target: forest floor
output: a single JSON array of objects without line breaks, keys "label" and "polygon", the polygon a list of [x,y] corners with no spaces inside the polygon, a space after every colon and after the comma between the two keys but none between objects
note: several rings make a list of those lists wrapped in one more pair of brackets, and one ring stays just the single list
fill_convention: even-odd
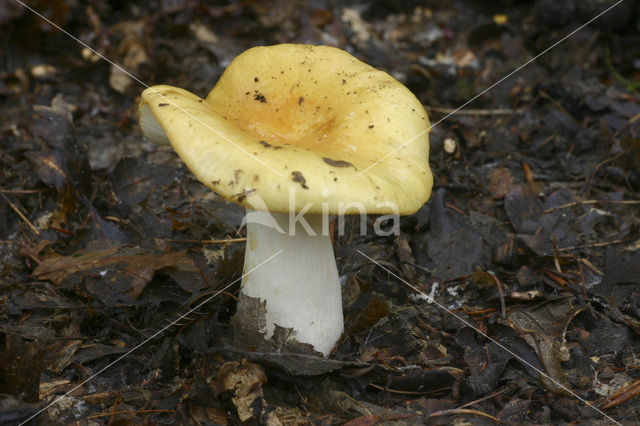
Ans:
[{"label": "forest floor", "polygon": [[[0,424],[16,424],[33,417],[34,424],[235,424],[243,422],[274,424],[599,424],[640,423],[640,3],[625,0],[580,30],[571,33],[615,3],[609,0],[561,1],[417,1],[246,1],[210,4],[183,0],[153,2],[36,0],[27,3],[100,54],[96,54],[13,0],[1,0],[0,13]],[[402,81],[424,105],[432,122],[430,162],[436,180],[432,197],[417,213],[401,218],[400,236],[360,235],[358,218],[348,218],[345,235],[335,235],[334,248],[343,287],[345,332],[331,356],[247,350],[236,344],[232,325],[244,256],[243,208],[223,200],[198,182],[169,147],[158,147],[143,137],[138,126],[138,105],[144,84],[171,84],[205,97],[233,57],[251,46],[290,43],[335,45]],[[120,65],[140,81],[133,80],[100,56]]]}]

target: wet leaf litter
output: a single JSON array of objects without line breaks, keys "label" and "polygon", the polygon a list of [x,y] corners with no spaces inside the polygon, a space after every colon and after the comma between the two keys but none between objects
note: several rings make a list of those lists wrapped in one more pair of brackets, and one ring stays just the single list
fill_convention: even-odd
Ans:
[{"label": "wet leaf litter", "polygon": [[[621,422],[638,420],[639,252],[638,99],[637,4],[625,2],[470,105],[466,114],[453,114],[430,131],[430,161],[435,177],[434,196],[417,213],[401,220],[401,236],[375,237],[372,216],[363,225],[372,232],[360,236],[360,219],[350,217],[334,244],[342,285],[346,332],[329,360],[302,353],[240,349],[234,342],[232,325],[239,283],[234,284],[40,416],[53,424],[85,419],[107,421],[312,423],[400,422],[543,423],[603,421],[604,417],[542,377],[529,363]],[[1,9],[0,118],[0,240],[2,255],[0,302],[0,369],[3,421],[26,418],[242,275],[242,210],[201,186],[169,149],[148,143],[137,128],[137,84],[21,7]],[[289,1],[273,6],[249,2],[213,6],[188,3],[164,3],[153,11],[146,5],[108,5],[101,3],[34,2],[33,6],[147,83],[170,81],[204,97],[232,58],[253,45],[299,42],[336,45],[399,79],[417,95],[434,122],[592,17],[612,2],[556,3],[540,0],[527,3],[458,2],[427,8],[417,2],[333,5],[329,1],[293,7]],[[357,253],[361,250],[514,352],[510,355]],[[346,159],[328,157],[336,169],[351,169]]]}]

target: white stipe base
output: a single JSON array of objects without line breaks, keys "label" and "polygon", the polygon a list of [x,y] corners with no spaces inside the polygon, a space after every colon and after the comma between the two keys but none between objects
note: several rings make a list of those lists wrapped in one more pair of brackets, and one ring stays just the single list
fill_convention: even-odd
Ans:
[{"label": "white stipe base", "polygon": [[[258,268],[243,278],[241,293],[266,302],[266,321],[265,336],[268,340],[272,335],[276,324],[295,330],[291,337],[303,343],[309,343],[318,351],[327,356],[343,332],[343,318],[341,298],[341,289],[330,236],[327,228],[323,236],[322,215],[309,215],[304,217],[314,235],[310,235],[301,222],[294,223],[290,230],[290,215],[286,213],[275,213],[247,210],[247,238],[244,271],[250,271],[254,268]],[[280,250],[280,254],[258,267]]]}]

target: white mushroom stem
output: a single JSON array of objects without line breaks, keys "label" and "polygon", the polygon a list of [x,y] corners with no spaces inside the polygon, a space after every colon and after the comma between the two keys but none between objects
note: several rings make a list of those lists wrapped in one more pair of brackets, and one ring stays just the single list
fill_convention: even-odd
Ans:
[{"label": "white mushroom stem", "polygon": [[241,293],[266,302],[266,327],[263,331],[267,339],[271,337],[276,325],[295,330],[291,337],[301,342],[310,344],[318,351],[327,356],[343,332],[343,319],[341,299],[341,289],[330,236],[327,229],[323,230],[322,215],[308,215],[294,223],[295,215],[257,211],[247,209],[247,238],[244,271],[249,273],[244,276]]}]

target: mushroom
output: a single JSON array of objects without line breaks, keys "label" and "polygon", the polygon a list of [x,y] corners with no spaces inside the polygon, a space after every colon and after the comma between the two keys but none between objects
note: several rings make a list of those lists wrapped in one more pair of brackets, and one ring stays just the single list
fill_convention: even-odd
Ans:
[{"label": "mushroom", "polygon": [[428,163],[428,117],[421,104],[407,88],[389,75],[362,62],[346,52],[334,47],[284,44],[249,49],[233,60],[205,100],[180,88],[163,85],[150,87],[143,92],[140,104],[140,125],[145,136],[159,143],[170,143],[187,166],[202,183],[226,199],[247,208],[247,239],[240,305],[250,298],[259,299],[266,309],[264,323],[254,325],[269,340],[276,325],[293,330],[290,336],[327,356],[343,332],[340,282],[328,229],[328,215],[363,214],[412,214],[430,197],[432,176]]}]

